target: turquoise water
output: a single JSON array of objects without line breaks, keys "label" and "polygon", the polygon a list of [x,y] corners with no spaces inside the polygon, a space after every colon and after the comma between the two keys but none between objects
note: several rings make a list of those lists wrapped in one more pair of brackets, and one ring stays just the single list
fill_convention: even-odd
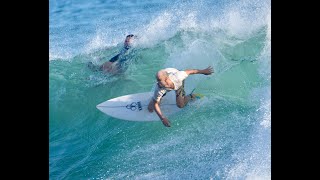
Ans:
[{"label": "turquoise water", "polygon": [[[271,179],[271,57],[271,12],[270,1],[197,1],[124,1],[73,1],[49,0],[49,154],[49,179]],[[155,80],[153,75],[161,68],[172,67],[183,69],[195,68],[200,69],[205,68],[209,65],[213,66],[215,72],[212,76],[192,75],[186,80],[185,91],[190,92],[193,88],[205,95],[204,99],[186,107],[179,113],[169,118],[173,126],[167,129],[160,121],[147,123],[124,121],[113,118],[100,112],[95,106],[108,99],[128,94],[152,91]],[[93,72],[85,66],[90,61],[96,64],[100,64],[111,58],[121,49],[125,36],[130,33],[136,34],[138,38],[134,43],[128,68],[122,75],[112,76],[97,72]]]}]

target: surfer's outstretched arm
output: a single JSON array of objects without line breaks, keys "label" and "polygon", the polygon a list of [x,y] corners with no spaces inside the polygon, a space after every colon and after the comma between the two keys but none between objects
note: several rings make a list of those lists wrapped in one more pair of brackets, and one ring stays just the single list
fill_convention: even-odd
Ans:
[{"label": "surfer's outstretched arm", "polygon": [[214,72],[212,67],[210,66],[205,69],[200,70],[196,69],[190,69],[184,71],[188,74],[186,75],[199,74],[209,75],[212,74]]}]

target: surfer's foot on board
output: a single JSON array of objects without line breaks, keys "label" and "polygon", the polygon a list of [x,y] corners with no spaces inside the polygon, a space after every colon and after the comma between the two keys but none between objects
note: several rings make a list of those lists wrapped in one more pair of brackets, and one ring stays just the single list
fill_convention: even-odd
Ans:
[{"label": "surfer's foot on board", "polygon": [[204,95],[193,93],[191,94],[189,94],[190,100],[193,101],[197,99],[199,99]]}]

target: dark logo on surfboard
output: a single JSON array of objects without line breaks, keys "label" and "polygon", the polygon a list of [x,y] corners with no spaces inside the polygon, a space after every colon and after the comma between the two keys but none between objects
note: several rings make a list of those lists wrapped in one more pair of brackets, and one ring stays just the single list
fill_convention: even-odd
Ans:
[{"label": "dark logo on surfboard", "polygon": [[142,109],[141,102],[139,101],[137,102],[132,102],[132,103],[127,105],[126,108],[132,110],[133,111],[137,111],[135,110],[141,111]]}]

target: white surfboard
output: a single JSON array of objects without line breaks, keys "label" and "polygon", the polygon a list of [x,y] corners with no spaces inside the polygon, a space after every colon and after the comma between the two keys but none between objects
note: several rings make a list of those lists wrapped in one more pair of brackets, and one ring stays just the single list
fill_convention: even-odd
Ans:
[{"label": "white surfboard", "polygon": [[[99,110],[108,115],[119,119],[133,121],[160,121],[158,116],[154,110],[151,114],[148,110],[148,105],[153,95],[153,92],[143,92],[145,93],[140,93],[127,95],[111,99],[101,103],[96,106]],[[167,117],[170,117],[170,115],[175,114],[182,109],[177,107],[176,102],[175,91],[170,91],[163,97],[160,105],[162,113]]]}]

